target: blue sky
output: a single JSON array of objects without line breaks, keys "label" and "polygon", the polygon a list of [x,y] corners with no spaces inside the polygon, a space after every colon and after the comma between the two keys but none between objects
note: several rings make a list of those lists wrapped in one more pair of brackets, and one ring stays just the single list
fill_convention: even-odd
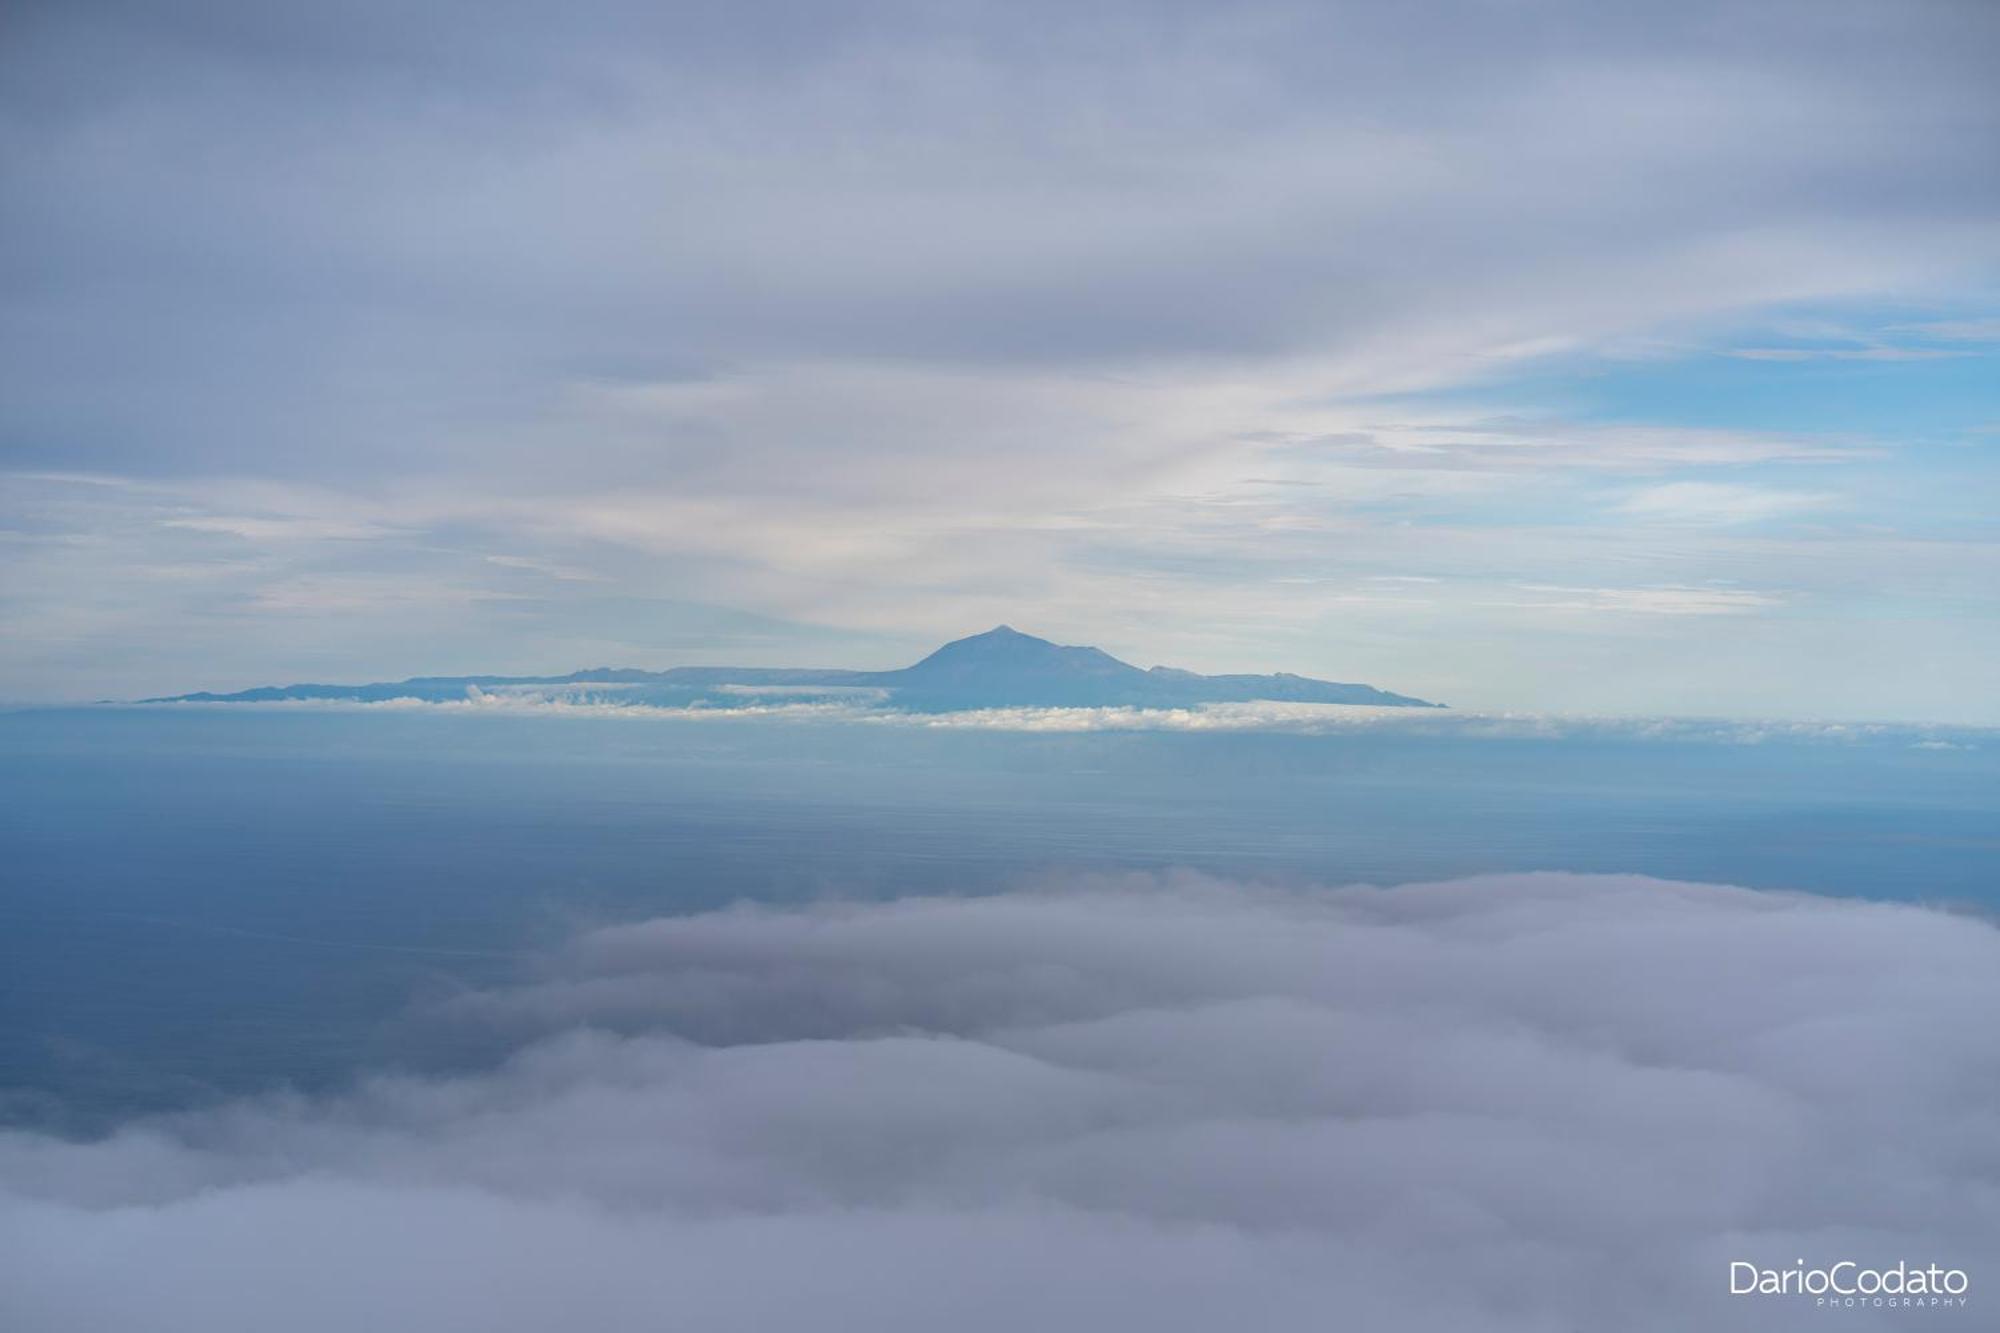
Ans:
[{"label": "blue sky", "polygon": [[84,698],[296,680],[717,661],[885,666],[999,621],[1145,662],[1355,678],[1471,708],[2000,721],[1987,679],[2000,648],[2000,170],[2000,12],[1980,2],[1634,6],[1455,3],[1421,16],[1400,5],[747,5],[730,7],[355,5],[340,13],[216,2],[20,6],[0,65],[0,160],[9,179],[0,260],[0,698]]}]

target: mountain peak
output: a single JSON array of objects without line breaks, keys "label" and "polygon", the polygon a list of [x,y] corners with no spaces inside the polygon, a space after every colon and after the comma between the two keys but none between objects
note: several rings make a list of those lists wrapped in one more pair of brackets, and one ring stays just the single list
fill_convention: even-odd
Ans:
[{"label": "mountain peak", "polygon": [[911,682],[969,685],[988,677],[1018,678],[1023,672],[1038,677],[1101,677],[1139,674],[1136,669],[1093,647],[1065,646],[1018,631],[1004,624],[986,632],[951,641],[899,674]]}]

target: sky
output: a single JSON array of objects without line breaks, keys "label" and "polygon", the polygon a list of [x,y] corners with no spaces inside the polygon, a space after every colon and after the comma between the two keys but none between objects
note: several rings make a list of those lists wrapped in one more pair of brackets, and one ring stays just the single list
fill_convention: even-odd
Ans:
[{"label": "sky", "polygon": [[1607,6],[1578,0],[1405,4],[838,4],[100,3],[10,4],[0,26],[0,699],[69,700],[313,680],[709,663],[887,667],[999,622],[1138,662],[1353,679],[1471,709],[2000,722],[1990,670],[2000,648],[2000,180],[2000,8],[1980,0],[1816,0]]}]

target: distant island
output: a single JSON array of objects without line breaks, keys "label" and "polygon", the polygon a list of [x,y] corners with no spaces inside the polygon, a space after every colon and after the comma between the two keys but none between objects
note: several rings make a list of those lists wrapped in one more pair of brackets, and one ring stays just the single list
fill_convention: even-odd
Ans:
[{"label": "distant island", "polygon": [[747,696],[857,697],[919,712],[1014,706],[1110,706],[1171,707],[1254,700],[1428,708],[1444,706],[1360,684],[1324,681],[1288,673],[1206,675],[1167,667],[1137,668],[1094,647],[1061,645],[1003,626],[948,643],[912,666],[883,671],[782,668],[680,667],[657,672],[630,668],[598,668],[542,677],[482,675],[418,678],[360,685],[300,684],[261,687],[230,693],[202,692],[143,701],[248,703],[311,700],[378,702],[399,699],[454,702],[488,692],[554,690],[629,703],[680,706],[726,702],[742,704]]}]

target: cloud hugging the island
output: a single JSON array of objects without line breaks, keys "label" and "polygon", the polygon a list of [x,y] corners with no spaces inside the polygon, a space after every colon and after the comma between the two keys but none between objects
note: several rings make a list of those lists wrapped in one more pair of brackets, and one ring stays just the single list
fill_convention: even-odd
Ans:
[{"label": "cloud hugging the island", "polygon": [[[1284,889],[1179,875],[1063,879],[992,896],[729,910],[587,931],[514,986],[459,995],[428,1016],[461,1065],[375,1077],[340,1097],[284,1097],[131,1124],[94,1143],[13,1131],[0,1139],[0,1316],[23,1333],[65,1330],[630,1329],[1390,1328],[1428,1333],[1610,1327],[1647,1333],[1825,1327],[1811,1300],[1727,1296],[1727,1262],[1953,1262],[1970,1272],[1975,1306],[1924,1325],[1972,1328],[2000,1237],[2000,1061],[1989,1028],[2000,993],[2000,935],[1986,919],[1937,910],[1608,876],[1521,874],[1396,888]],[[1909,1313],[1856,1310],[1841,1327],[1880,1328]]]}]

